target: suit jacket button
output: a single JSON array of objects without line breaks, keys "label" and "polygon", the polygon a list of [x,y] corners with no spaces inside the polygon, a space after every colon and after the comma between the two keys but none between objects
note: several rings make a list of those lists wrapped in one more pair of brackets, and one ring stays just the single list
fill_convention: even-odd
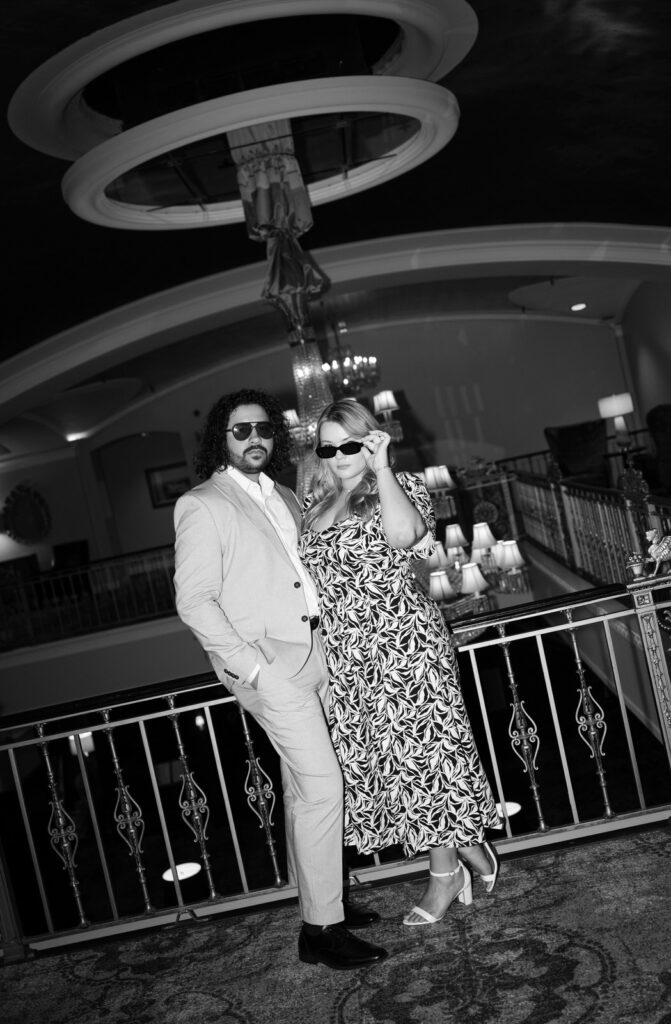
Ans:
[{"label": "suit jacket button", "polygon": [[294,581],[294,588],[300,588],[301,585],[300,582],[296,581],[295,583]]},{"label": "suit jacket button", "polygon": [[303,622],[307,622],[308,621],[308,617],[307,615],[303,615],[301,618],[302,623]]}]

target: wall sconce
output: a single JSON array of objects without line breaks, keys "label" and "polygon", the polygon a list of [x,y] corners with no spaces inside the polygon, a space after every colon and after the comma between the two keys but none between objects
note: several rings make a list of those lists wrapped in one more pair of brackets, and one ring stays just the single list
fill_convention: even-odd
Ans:
[{"label": "wall sconce", "polygon": [[614,422],[615,438],[617,445],[622,448],[627,448],[630,444],[630,436],[625,420],[625,416],[634,412],[633,400],[630,393],[626,392],[605,397],[598,400],[599,416],[604,419],[612,418]]},{"label": "wall sconce", "polygon": [[399,442],[403,439],[403,432],[400,422],[394,418],[394,413],[398,412],[399,408],[392,390],[384,390],[373,396],[374,412],[377,418],[382,417],[381,427],[390,435],[392,441]]}]

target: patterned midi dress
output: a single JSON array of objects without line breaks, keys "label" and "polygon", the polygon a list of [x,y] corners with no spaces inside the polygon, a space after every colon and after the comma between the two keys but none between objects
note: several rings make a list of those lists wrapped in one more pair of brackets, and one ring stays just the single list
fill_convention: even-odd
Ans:
[{"label": "patterned midi dress", "polygon": [[[418,551],[395,549],[386,541],[379,504],[369,521],[349,516],[321,532],[305,530],[299,545],[300,554],[318,589],[323,640],[331,679],[330,731],[345,780],[345,843],[366,854],[393,844],[402,844],[407,857],[436,846],[464,846],[484,841],[484,828],[501,826],[495,804],[475,746],[460,688],[456,659],[442,615],[416,582],[411,568]],[[433,534],[434,520],[430,497],[424,485],[411,474],[399,473],[397,478]]]}]

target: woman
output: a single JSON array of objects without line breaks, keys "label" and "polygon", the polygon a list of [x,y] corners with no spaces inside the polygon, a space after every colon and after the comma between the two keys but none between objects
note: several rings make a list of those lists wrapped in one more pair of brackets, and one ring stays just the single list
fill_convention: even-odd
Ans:
[{"label": "woman", "polygon": [[491,892],[498,876],[498,861],[492,845],[484,842],[484,829],[501,825],[492,795],[477,754],[462,699],[455,656],[439,609],[416,584],[411,567],[414,557],[428,555],[433,547],[433,513],[429,493],[414,475],[395,474],[389,463],[389,439],[365,407],[350,398],[328,405],[318,421],[316,454],[320,462],[306,509],[299,551],[318,588],[323,637],[331,679],[330,729],[345,780],[345,842],[366,853],[400,842],[408,856],[429,849],[430,877],[422,898],[403,920],[409,926],[432,924],[442,919],[454,898],[471,902],[471,879],[465,861],[480,875]]}]

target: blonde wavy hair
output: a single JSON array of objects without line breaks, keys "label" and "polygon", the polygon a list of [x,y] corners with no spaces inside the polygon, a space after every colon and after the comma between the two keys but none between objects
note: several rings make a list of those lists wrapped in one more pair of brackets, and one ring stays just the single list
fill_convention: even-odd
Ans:
[{"label": "blonde wavy hair", "polygon": [[[362,404],[351,398],[345,398],[328,405],[320,414],[315,433],[315,450],[320,443],[322,425],[327,422],[336,423],[344,429],[347,435],[353,439],[360,439],[373,430],[379,430],[380,426],[371,412]],[[312,480],[311,502],[304,518],[304,527],[309,530],[317,519],[335,504],[342,491],[342,482],[332,469],[332,460],[317,460],[318,464]],[[376,474],[371,468],[366,467],[362,479],[351,492],[347,502],[346,510],[349,515],[355,515],[365,520],[370,519],[379,501]]]}]

